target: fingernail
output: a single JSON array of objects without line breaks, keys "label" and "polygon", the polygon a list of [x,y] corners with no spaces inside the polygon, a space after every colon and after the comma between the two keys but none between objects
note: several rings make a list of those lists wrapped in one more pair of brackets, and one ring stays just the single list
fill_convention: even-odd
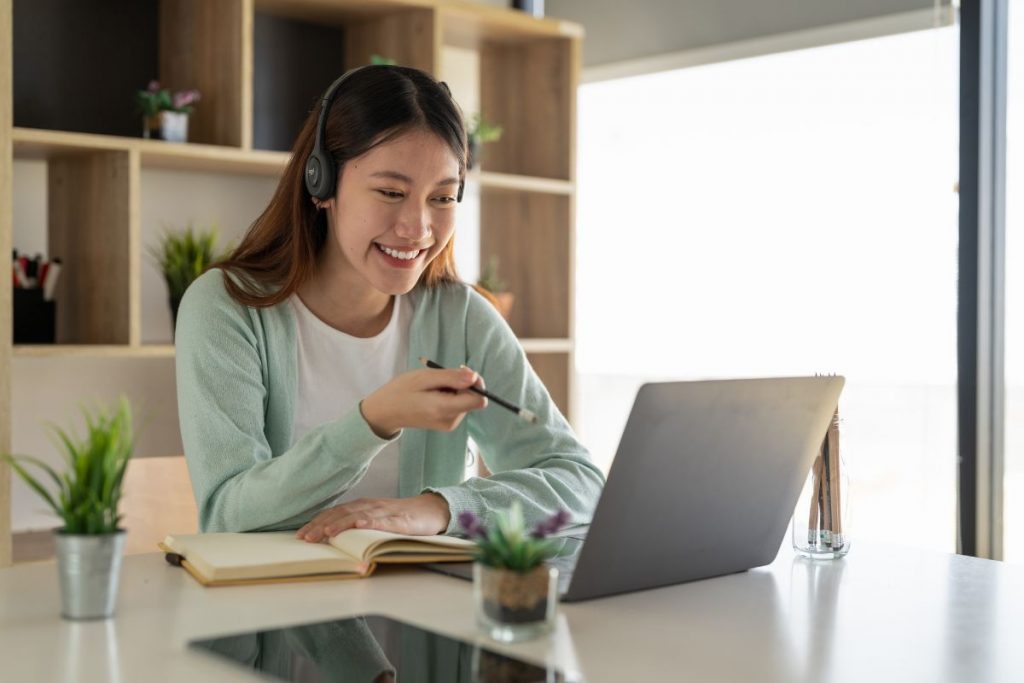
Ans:
[{"label": "fingernail", "polygon": [[366,521],[364,520],[357,520],[356,522],[356,526],[362,527],[366,525]]}]

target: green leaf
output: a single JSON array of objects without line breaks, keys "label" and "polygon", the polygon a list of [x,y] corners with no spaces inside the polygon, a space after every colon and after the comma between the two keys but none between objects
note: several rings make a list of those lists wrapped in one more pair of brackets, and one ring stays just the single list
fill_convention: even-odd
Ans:
[{"label": "green leaf", "polygon": [[[81,408],[88,431],[83,439],[76,439],[59,427],[51,426],[56,446],[62,451],[68,467],[61,474],[37,458],[5,455],[0,456],[5,461],[10,462],[15,471],[49,504],[63,521],[67,533],[109,533],[116,530],[120,519],[117,510],[127,465],[134,448],[131,407],[127,400],[122,396],[116,410],[99,409],[95,412]],[[56,496],[52,495],[36,481],[18,461],[35,466],[44,471],[57,485]]]}]

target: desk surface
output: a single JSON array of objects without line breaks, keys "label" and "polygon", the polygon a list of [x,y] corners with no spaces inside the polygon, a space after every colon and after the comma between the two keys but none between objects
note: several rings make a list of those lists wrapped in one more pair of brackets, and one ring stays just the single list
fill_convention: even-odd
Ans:
[{"label": "desk surface", "polygon": [[[1024,568],[940,553],[855,544],[848,558],[834,563],[813,563],[797,557],[785,546],[771,566],[725,577],[560,607],[559,627],[552,637],[511,647],[488,644],[489,648],[579,671],[587,681],[693,680],[698,681],[1003,681],[1024,681]],[[168,566],[160,554],[125,557],[117,617],[103,622],[74,623],[60,620],[56,566],[40,562],[0,570],[0,677],[12,681],[252,681],[248,674],[186,650],[185,643],[193,638],[370,613],[389,615],[463,639],[483,642],[473,629],[471,583],[412,568],[386,572],[366,580],[203,589],[181,569]]]}]

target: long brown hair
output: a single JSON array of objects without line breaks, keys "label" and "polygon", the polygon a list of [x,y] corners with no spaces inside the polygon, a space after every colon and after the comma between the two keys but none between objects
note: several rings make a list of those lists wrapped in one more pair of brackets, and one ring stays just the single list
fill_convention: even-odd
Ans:
[{"label": "long brown hair", "polygon": [[[240,304],[258,307],[273,306],[285,300],[314,274],[319,255],[327,242],[328,226],[326,213],[315,206],[305,186],[305,164],[313,148],[320,107],[319,103],[309,114],[293,146],[290,159],[269,204],[250,227],[242,241],[228,257],[213,265],[234,276],[224,279],[229,294]],[[422,71],[407,67],[378,65],[359,69],[345,80],[331,103],[326,124],[325,146],[336,161],[340,180],[345,163],[411,130],[420,129],[435,133],[448,145],[459,161],[459,176],[464,180],[466,169],[466,134],[461,112],[446,86]],[[459,281],[454,262],[454,239],[426,267],[420,281],[428,286]]]}]

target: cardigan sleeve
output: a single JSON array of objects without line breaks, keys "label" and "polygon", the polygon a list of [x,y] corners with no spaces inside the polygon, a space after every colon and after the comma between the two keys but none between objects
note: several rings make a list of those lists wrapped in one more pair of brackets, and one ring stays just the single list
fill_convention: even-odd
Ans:
[{"label": "cardigan sleeve", "polygon": [[373,458],[389,441],[376,436],[358,409],[312,430],[283,453],[273,453],[265,434],[267,387],[265,355],[276,350],[261,348],[257,314],[232,300],[224,288],[221,270],[212,270],[196,280],[187,291],[181,303],[176,324],[176,377],[181,435],[198,510],[201,531],[246,531],[299,528],[329,499],[352,486],[362,477]]},{"label": "cardigan sleeve", "polygon": [[458,514],[468,510],[487,520],[493,519],[494,513],[508,508],[514,500],[519,500],[528,524],[534,524],[562,509],[570,514],[570,525],[590,523],[605,480],[603,475],[552,400],[547,390],[530,365],[522,348],[511,329],[490,303],[469,289],[466,332],[467,364],[484,377],[489,391],[535,413],[538,419],[531,424],[509,411],[492,404],[486,409],[470,413],[466,418],[470,435],[479,446],[485,462],[492,475],[485,478],[472,478],[458,485],[424,489],[445,497],[451,512],[451,522],[446,533],[459,533]]}]

